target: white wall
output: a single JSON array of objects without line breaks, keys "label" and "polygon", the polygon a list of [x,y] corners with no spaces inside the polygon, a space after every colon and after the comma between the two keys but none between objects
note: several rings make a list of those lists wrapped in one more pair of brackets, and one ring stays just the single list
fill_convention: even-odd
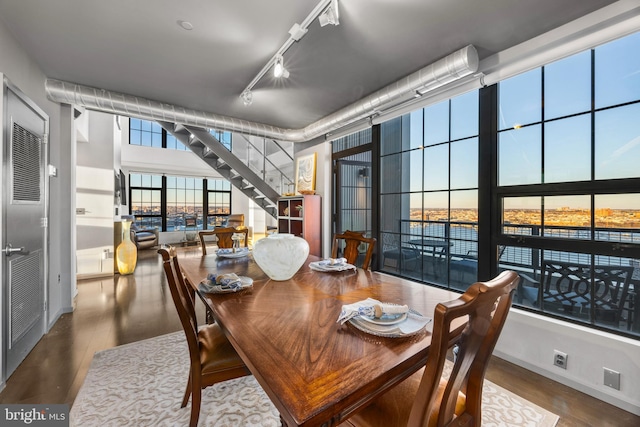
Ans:
[{"label": "white wall", "polygon": [[[619,407],[640,416],[640,341],[626,338],[538,315],[512,308],[494,353],[497,356]],[[604,385],[604,367],[620,372],[620,391]],[[553,350],[559,350],[567,354],[567,370],[553,366]]]},{"label": "white wall", "polygon": [[[115,173],[120,167],[116,168],[115,149],[115,141],[120,141],[120,133],[115,123],[115,116],[93,111],[86,111],[82,114],[87,116],[88,137],[86,142],[78,142],[77,147],[76,192],[76,207],[83,212],[76,215],[77,248],[76,255],[77,274],[79,278],[91,277],[103,275],[113,275],[114,271],[113,261],[114,243],[114,209],[115,203],[114,190]],[[118,158],[117,165],[121,164]]]},{"label": "white wall", "polygon": [[294,162],[300,157],[309,155],[315,153],[317,154],[316,183],[316,193],[322,197],[321,205],[322,215],[321,213],[322,222],[321,226],[322,244],[322,252],[324,257],[330,257],[332,238],[331,204],[332,184],[332,173],[331,146],[330,142],[312,142],[305,147],[296,151],[294,158]]}]

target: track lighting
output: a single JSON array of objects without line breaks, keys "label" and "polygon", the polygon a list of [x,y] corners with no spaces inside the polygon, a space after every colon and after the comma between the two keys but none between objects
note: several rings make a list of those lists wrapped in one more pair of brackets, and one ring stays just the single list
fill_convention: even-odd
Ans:
[{"label": "track lighting", "polygon": [[290,74],[289,73],[284,67],[283,62],[283,57],[281,56],[277,56],[275,61],[274,68],[274,76],[277,78],[288,78]]},{"label": "track lighting", "polygon": [[308,27],[317,19],[321,26],[330,25],[339,25],[339,21],[338,0],[321,0],[301,23],[294,23],[289,32],[289,37],[287,40],[274,55],[245,88],[240,96],[246,106],[251,105],[252,101],[251,91],[258,82],[272,69],[276,78],[289,78],[289,72],[284,67],[282,56],[289,48],[293,44],[300,41],[308,31]]},{"label": "track lighting", "polygon": [[330,24],[333,25],[339,25],[339,17],[338,0],[332,0],[330,4],[324,11],[324,12],[319,15],[318,20],[322,28],[323,27]]},{"label": "track lighting", "polygon": [[252,92],[250,90],[246,90],[242,92],[241,97],[242,100],[244,105],[246,106],[250,106],[252,104],[253,96]]}]

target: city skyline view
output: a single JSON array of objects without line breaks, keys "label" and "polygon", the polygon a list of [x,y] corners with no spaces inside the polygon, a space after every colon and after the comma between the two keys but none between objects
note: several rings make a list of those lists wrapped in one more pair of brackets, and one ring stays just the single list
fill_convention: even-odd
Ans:
[{"label": "city skyline view", "polygon": [[[457,209],[429,208],[421,209],[411,208],[410,213],[410,220],[416,221],[452,222],[473,223],[478,223],[478,214],[477,209]],[[606,228],[635,228],[640,229],[640,209],[624,209],[600,208],[595,211],[595,226]],[[545,210],[544,221],[546,226],[587,227],[591,226],[591,214],[589,209],[563,207]],[[529,209],[515,208],[504,210],[504,223],[515,225],[542,225],[541,209]]]}]

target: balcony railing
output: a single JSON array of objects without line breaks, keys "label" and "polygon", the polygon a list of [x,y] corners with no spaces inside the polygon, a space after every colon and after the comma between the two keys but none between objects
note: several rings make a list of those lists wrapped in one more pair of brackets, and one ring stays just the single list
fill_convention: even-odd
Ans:
[{"label": "balcony railing", "polygon": [[[393,232],[387,231],[383,232],[383,237],[393,236],[398,245],[411,249],[410,241],[417,239],[430,239],[448,242],[448,254],[444,260],[435,259],[441,256],[430,250],[420,250],[420,263],[409,259],[402,264],[395,263],[387,266],[383,253],[382,269],[414,279],[462,290],[477,279],[477,257],[478,223],[468,221],[451,221],[417,220],[408,219],[399,221],[399,225]],[[576,252],[544,250],[544,260],[561,262],[579,265],[592,265],[592,254],[580,252],[579,240],[591,240],[593,232],[593,240],[625,244],[640,244],[640,229],[618,228],[596,228],[591,231],[587,227],[564,226],[544,226],[544,237],[577,240]],[[594,254],[593,265],[622,267],[634,271],[629,281],[627,301],[623,302],[625,313],[617,326],[597,325],[609,329],[627,331],[634,335],[640,334],[640,310],[636,316],[635,295],[640,285],[640,260],[629,256],[613,256]],[[538,282],[542,281],[543,269],[542,250],[528,247],[504,246],[499,254],[499,269],[512,269]],[[511,224],[504,227],[504,233],[517,236],[541,236],[542,232],[540,225],[517,225]],[[592,325],[599,322],[593,312],[591,314],[596,320],[589,321],[589,315],[586,319],[573,314],[561,316]],[[541,310],[533,303],[523,303],[521,297],[515,302],[542,312],[548,312],[544,306]]]}]

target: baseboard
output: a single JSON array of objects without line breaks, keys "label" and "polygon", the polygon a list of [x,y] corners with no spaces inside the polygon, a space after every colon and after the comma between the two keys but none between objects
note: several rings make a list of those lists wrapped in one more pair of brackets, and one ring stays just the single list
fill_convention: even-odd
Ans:
[{"label": "baseboard", "polygon": [[525,361],[518,359],[500,351],[494,350],[493,355],[523,368],[569,387],[624,410],[634,414],[640,416],[640,407],[630,402],[625,401],[606,394],[598,390],[564,377],[559,376],[555,373]]},{"label": "baseboard", "polygon": [[102,273],[82,274],[77,274],[76,276],[76,280],[91,279],[105,277],[110,277],[114,276],[115,272],[100,272]]}]

